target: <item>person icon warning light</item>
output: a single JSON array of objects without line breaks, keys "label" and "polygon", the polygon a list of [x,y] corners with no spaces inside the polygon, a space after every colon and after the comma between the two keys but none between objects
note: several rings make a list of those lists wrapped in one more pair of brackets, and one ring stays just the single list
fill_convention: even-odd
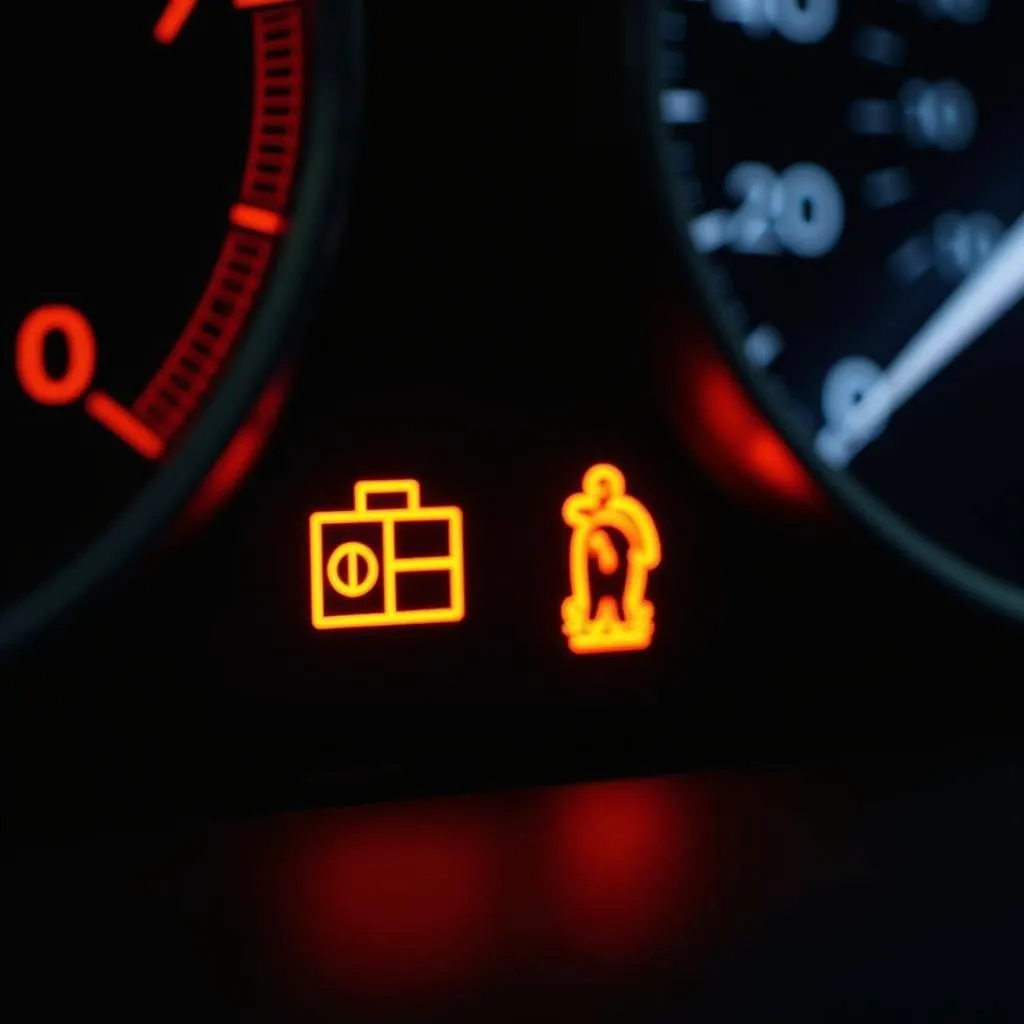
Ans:
[{"label": "person icon warning light", "polygon": [[639,650],[650,646],[654,629],[654,607],[646,597],[649,572],[661,563],[661,544],[652,515],[638,500],[626,494],[626,481],[621,471],[609,464],[597,464],[584,473],[581,492],[566,499],[562,511],[564,522],[573,530],[569,553],[571,593],[562,603],[563,631],[573,652],[584,653]]}]

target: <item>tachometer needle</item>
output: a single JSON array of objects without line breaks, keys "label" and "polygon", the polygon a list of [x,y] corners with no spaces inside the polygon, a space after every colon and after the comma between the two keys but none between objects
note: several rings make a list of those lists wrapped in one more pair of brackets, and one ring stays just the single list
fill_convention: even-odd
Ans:
[{"label": "tachometer needle", "polygon": [[885,420],[936,377],[954,358],[963,352],[1024,298],[1024,218],[1022,214],[1001,238],[990,258],[959,286],[911,339],[889,366],[882,377],[870,386],[841,422],[827,425],[818,435],[817,446],[820,452],[827,447],[827,461],[836,466],[844,465],[876,436]]}]

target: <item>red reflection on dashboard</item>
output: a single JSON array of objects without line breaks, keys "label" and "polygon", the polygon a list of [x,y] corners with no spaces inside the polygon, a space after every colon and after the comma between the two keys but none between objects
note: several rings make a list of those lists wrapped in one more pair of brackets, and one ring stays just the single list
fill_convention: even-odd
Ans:
[{"label": "red reflection on dashboard", "polygon": [[702,338],[696,336],[680,352],[679,375],[681,393],[679,402],[680,420],[688,445],[720,482],[748,498],[764,500],[807,512],[823,513],[828,507],[823,495],[806,470],[784,441],[765,421],[763,416],[721,356]]},{"label": "red reflection on dashboard", "polygon": [[[221,890],[231,890],[221,907],[218,952],[230,955],[254,1005],[283,999],[283,1020],[322,1020],[328,1011],[350,1021],[412,1020],[546,1020],[536,1013],[538,992],[550,1008],[561,1000],[577,1009],[588,1000],[600,1003],[617,990],[698,974],[715,955],[748,935],[767,911],[849,866],[849,843],[842,828],[843,808],[795,778],[749,778],[709,775],[684,778],[631,780],[290,815],[231,830],[225,838]],[[502,1008],[502,1014],[477,1012],[480,1005]]]},{"label": "red reflection on dashboard", "polygon": [[270,923],[275,945],[317,987],[387,999],[413,996],[468,980],[487,955],[501,881],[493,838],[479,816],[453,804],[444,806],[408,808],[377,808],[342,816],[302,816],[275,873]]},{"label": "red reflection on dashboard", "polygon": [[272,379],[266,386],[247,419],[234,436],[208,474],[183,514],[183,527],[190,528],[199,525],[209,519],[230,497],[253,468],[275,427],[290,389],[292,372],[287,371]]},{"label": "red reflection on dashboard", "polygon": [[697,822],[689,818],[678,787],[643,780],[565,788],[552,794],[552,827],[550,857],[553,886],[551,896],[559,929],[573,950],[610,963],[627,963],[641,957],[679,914],[679,901],[693,881],[697,844],[691,842]]}]

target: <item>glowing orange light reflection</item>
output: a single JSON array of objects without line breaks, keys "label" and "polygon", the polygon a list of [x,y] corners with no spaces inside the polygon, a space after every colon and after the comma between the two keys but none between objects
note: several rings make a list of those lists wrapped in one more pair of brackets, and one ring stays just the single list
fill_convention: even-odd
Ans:
[{"label": "glowing orange light reflection", "polygon": [[288,394],[292,377],[291,371],[285,371],[272,379],[264,389],[248,418],[232,439],[208,474],[183,515],[182,524],[187,528],[192,528],[206,521],[228,500],[255,465],[276,425]]},{"label": "glowing orange light reflection", "polygon": [[807,512],[822,513],[829,507],[821,491],[784,441],[765,421],[763,416],[724,361],[705,341],[695,338],[680,353],[678,380],[680,384],[677,409],[687,442],[714,475],[725,485],[747,497],[769,501]]},{"label": "glowing orange light reflection", "polygon": [[[415,1008],[415,1020],[481,1020],[458,1011],[482,991],[523,991],[533,1002],[554,980],[570,976],[578,994],[608,992],[608,986],[698,971],[784,900],[795,899],[824,878],[856,868],[855,831],[844,826],[850,812],[829,792],[791,777],[707,775],[622,781],[288,815],[228,830],[219,859],[232,902],[223,909],[231,940],[256,940],[245,976],[288,990],[289,1005],[314,1005],[337,1013],[357,1005],[391,1009],[399,1002]],[[301,1014],[285,1014],[281,1019],[306,1020]]]},{"label": "glowing orange light reflection", "polygon": [[272,880],[274,944],[309,977],[330,988],[401,998],[457,984],[472,976],[495,951],[487,946],[502,889],[501,867],[488,821],[468,808],[451,803],[433,807],[377,808],[342,817],[310,816],[299,822],[300,840],[287,846]]},{"label": "glowing orange light reflection", "polygon": [[679,894],[691,886],[696,865],[687,848],[687,830],[679,795],[671,787],[641,780],[564,788],[553,795],[552,865],[554,869],[552,898],[558,910],[559,927],[570,946],[585,956],[619,964],[643,956],[677,912]]}]

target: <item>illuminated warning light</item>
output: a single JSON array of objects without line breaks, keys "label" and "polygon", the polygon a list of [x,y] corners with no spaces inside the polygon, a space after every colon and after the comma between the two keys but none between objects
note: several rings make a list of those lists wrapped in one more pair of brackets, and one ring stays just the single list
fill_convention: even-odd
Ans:
[{"label": "illuminated warning light", "polygon": [[[460,622],[465,616],[465,587],[462,512],[457,506],[422,507],[418,480],[359,481],[354,488],[354,509],[346,511],[314,513],[309,519],[312,625],[319,630]],[[390,495],[401,498],[401,507],[370,508],[371,498]]]},{"label": "illuminated warning light", "polygon": [[[661,542],[652,516],[638,500],[626,494],[626,479],[620,470],[609,464],[593,465],[582,479],[582,491],[565,500],[562,511],[564,522],[573,529],[569,556],[571,594],[562,603],[563,631],[573,652],[593,653],[640,650],[650,646],[654,630],[654,606],[646,597],[648,574],[661,563]],[[615,593],[598,594],[592,577],[619,578]]]}]

